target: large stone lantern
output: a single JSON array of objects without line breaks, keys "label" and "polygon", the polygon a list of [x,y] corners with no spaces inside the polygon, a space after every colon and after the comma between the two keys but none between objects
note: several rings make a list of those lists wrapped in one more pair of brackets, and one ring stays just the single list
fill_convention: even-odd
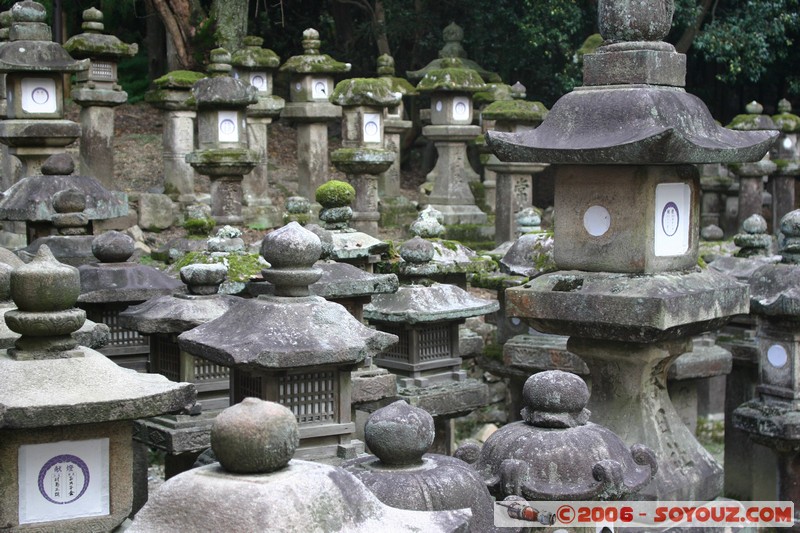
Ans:
[{"label": "large stone lantern", "polygon": [[246,128],[247,107],[257,101],[257,90],[251,85],[229,76],[231,56],[225,49],[219,48],[212,51],[208,72],[210,77],[199,80],[194,85],[192,91],[197,107],[198,149],[186,156],[186,161],[200,173],[209,176],[211,183],[211,199],[212,215],[218,225],[229,224],[234,225],[242,223],[242,180],[244,175],[252,171],[258,160],[257,154],[248,148]]},{"label": "large stone lantern", "polygon": [[770,192],[772,196],[772,226],[776,234],[784,216],[790,212],[796,204],[796,180],[800,173],[800,149],[798,145],[798,132],[800,132],[800,117],[792,113],[792,105],[788,100],[782,99],[778,104],[778,114],[772,117],[776,127],[782,132],[771,151],[771,159],[776,165],[777,169],[770,177]]},{"label": "large stone lantern", "polygon": [[280,214],[277,208],[273,205],[269,195],[268,166],[267,160],[268,132],[268,125],[279,116],[285,105],[284,98],[273,94],[273,75],[280,64],[280,58],[271,50],[262,47],[264,38],[254,36],[247,36],[241,49],[232,54],[233,76],[250,83],[257,91],[257,102],[247,107],[247,136],[249,148],[258,154],[258,162],[252,172],[245,176],[242,183],[245,219],[249,223],[259,223],[267,227],[274,227],[280,225]]},{"label": "large stone lantern", "polygon": [[475,204],[475,200],[469,186],[470,182],[479,181],[479,176],[471,167],[467,157],[467,143],[475,139],[480,133],[480,127],[472,125],[473,117],[472,93],[484,89],[483,81],[476,71],[464,67],[458,58],[442,59],[442,68],[430,70],[416,87],[421,93],[430,93],[431,105],[431,125],[425,126],[422,132],[424,136],[434,142],[438,155],[435,167],[426,177],[428,182],[433,182],[432,190],[426,202],[442,213],[445,224],[481,224],[486,222],[487,216]]},{"label": "large stone lantern", "polygon": [[318,187],[329,179],[329,173],[327,123],[339,119],[342,113],[341,108],[333,105],[329,100],[334,88],[334,74],[347,72],[352,68],[350,64],[337,61],[326,54],[321,54],[319,34],[314,28],[304,30],[302,44],[305,54],[291,57],[280,67],[280,71],[290,73],[290,101],[281,115],[297,124],[298,166],[298,194],[310,199]]},{"label": "large stone lantern", "polygon": [[729,316],[748,312],[747,288],[722,274],[697,268],[699,228],[699,173],[693,164],[760,160],[770,147],[777,133],[766,131],[733,131],[717,126],[703,102],[684,91],[685,56],[663,41],[670,27],[674,2],[666,0],[643,3],[603,0],[599,4],[600,30],[607,44],[584,56],[584,85],[559,99],[538,129],[520,133],[487,132],[487,143],[500,160],[548,162],[555,167],[555,260],[558,270],[506,291],[507,315],[522,317],[541,332],[570,336],[566,348],[586,361],[593,383],[589,408],[598,421],[620,435],[627,444],[641,443],[653,449],[659,464],[655,479],[639,494],[645,499],[710,500],[721,494],[722,469],[682,423],[667,394],[666,374],[674,358],[688,350],[693,335],[721,326]]},{"label": "large stone lantern", "polygon": [[6,74],[7,100],[6,120],[0,122],[0,141],[10,147],[9,152],[21,160],[23,176],[39,174],[42,163],[51,155],[60,152],[80,136],[80,125],[64,119],[64,94],[63,75],[84,71],[91,65],[89,60],[76,61],[58,44],[51,40],[51,31],[46,22],[47,13],[41,4],[27,0],[16,4],[11,8],[12,24],[9,33],[9,41],[0,45],[0,74]]},{"label": "large stone lantern", "polygon": [[81,119],[80,166],[81,172],[98,179],[108,188],[114,188],[114,155],[113,145],[115,116],[113,108],[126,102],[128,94],[118,85],[117,64],[124,58],[135,56],[138,51],[138,45],[122,43],[116,36],[104,34],[103,13],[94,7],[83,11],[82,33],[71,37],[63,46],[71,56],[77,59],[90,59],[90,67],[86,70],[78,73],[76,83],[71,92],[71,97],[81,108]]}]

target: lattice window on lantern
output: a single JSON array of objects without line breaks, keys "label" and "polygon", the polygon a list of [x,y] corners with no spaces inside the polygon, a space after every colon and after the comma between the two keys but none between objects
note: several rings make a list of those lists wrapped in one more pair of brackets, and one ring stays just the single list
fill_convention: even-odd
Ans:
[{"label": "lattice window on lantern", "polygon": [[420,361],[428,361],[443,358],[447,358],[452,357],[450,346],[450,327],[446,325],[428,327],[419,331],[419,351]]},{"label": "lattice window on lantern", "polygon": [[262,377],[239,370],[234,370],[234,403],[240,402],[247,397],[252,397],[264,399],[262,392]]},{"label": "lattice window on lantern", "polygon": [[124,328],[119,325],[119,313],[123,310],[127,308],[127,305],[117,307],[108,305],[98,306],[93,305],[91,309],[87,309],[87,318],[92,321],[104,323],[110,328],[110,334],[109,347],[137,348],[149,347],[149,338],[135,331]]},{"label": "lattice window on lantern", "polygon": [[331,422],[337,422],[338,371],[334,370],[300,373],[291,373],[279,378],[278,402],[291,410],[297,418],[299,424],[305,424]]},{"label": "lattice window on lantern", "polygon": [[180,351],[176,334],[168,335],[154,335],[151,340],[151,371],[163,375],[173,381],[182,381],[180,374]]},{"label": "lattice window on lantern", "polygon": [[410,344],[409,342],[410,332],[401,326],[381,324],[380,329],[385,332],[399,336],[399,342],[390,347],[380,354],[380,358],[383,358],[409,362],[410,360],[409,348]]},{"label": "lattice window on lantern", "polygon": [[92,75],[94,79],[108,80],[113,81],[114,77],[113,65],[109,62],[93,61],[91,67],[92,71]]},{"label": "lattice window on lantern", "polygon": [[224,366],[216,364],[199,357],[194,357],[194,368],[195,382],[224,380],[229,378],[229,369]]}]

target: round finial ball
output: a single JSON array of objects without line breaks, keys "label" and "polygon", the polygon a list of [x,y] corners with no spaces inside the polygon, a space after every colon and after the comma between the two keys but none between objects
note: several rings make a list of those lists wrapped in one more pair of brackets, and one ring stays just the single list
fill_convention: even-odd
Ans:
[{"label": "round finial ball", "polygon": [[427,263],[433,259],[435,251],[432,243],[418,236],[417,236],[405,242],[400,248],[399,252],[401,257],[407,262],[415,264]]},{"label": "round finial ball", "polygon": [[419,463],[432,444],[435,434],[433,417],[424,410],[410,405],[404,401],[400,400],[374,412],[369,418],[364,428],[366,444],[372,452],[384,463],[390,465],[409,465]]},{"label": "round finial ball", "polygon": [[743,221],[742,228],[745,233],[752,234],[762,234],[766,233],[768,228],[767,223],[764,217],[757,214],[753,214]]},{"label": "round finial ball", "polygon": [[104,15],[100,10],[94,7],[91,7],[83,11],[82,16],[84,21],[91,22],[103,22]]},{"label": "round finial ball", "polygon": [[47,14],[46,10],[42,4],[31,0],[27,0],[15,3],[11,8],[12,19],[16,22],[46,22]]},{"label": "round finial ball", "polygon": [[800,237],[800,209],[794,210],[788,213],[781,219],[780,228],[781,232],[788,238],[795,238]]},{"label": "round finial ball", "polygon": [[211,429],[211,447],[222,467],[229,472],[244,474],[260,474],[273,472],[286,466],[292,458],[299,443],[299,432],[296,419],[290,410],[279,404],[254,398],[245,398],[243,401],[224,410],[215,419]]},{"label": "round finial ball", "polygon": [[526,406],[533,412],[566,413],[580,412],[587,405],[589,398],[589,390],[583,379],[574,374],[558,370],[539,372],[531,376],[527,380],[523,388],[523,399]]},{"label": "round finial ball", "polygon": [[320,258],[322,247],[319,237],[302,227],[295,221],[290,223],[270,233],[263,239],[261,247],[261,254],[268,263],[274,268],[309,268]]},{"label": "round finial ball", "polygon": [[227,276],[228,269],[224,264],[218,263],[212,263],[210,264],[192,264],[185,266],[180,269],[180,276],[182,281],[189,286],[219,286],[224,282]]},{"label": "round finial ball", "polygon": [[41,169],[43,175],[71,175],[75,169],[74,159],[68,154],[64,153],[56,154],[49,157],[42,166]]},{"label": "round finial ball", "polygon": [[58,213],[79,213],[84,211],[86,207],[86,195],[81,191],[75,188],[70,188],[58,192],[53,195],[53,209]]},{"label": "round finial ball", "polygon": [[123,233],[116,231],[109,231],[99,235],[92,240],[92,253],[101,263],[119,263],[127,261],[133,254],[135,249],[134,244],[134,240],[129,236]]},{"label": "round finial ball", "polygon": [[42,245],[29,263],[19,266],[10,273],[10,294],[19,311],[34,312],[62,311],[72,308],[80,295],[80,276],[77,268],[58,262],[46,245]]},{"label": "round finial ball", "polygon": [[337,180],[330,180],[317,188],[315,195],[316,201],[325,208],[330,208],[350,206],[354,200],[356,195],[355,189],[348,183]]},{"label": "round finial ball", "polygon": [[745,109],[748,114],[752,114],[759,115],[763,113],[763,106],[755,100],[745,105]]},{"label": "round finial ball", "polygon": [[311,39],[315,40],[319,39],[319,32],[313,28],[306,28],[308,29],[304,30],[302,34],[304,39]]}]

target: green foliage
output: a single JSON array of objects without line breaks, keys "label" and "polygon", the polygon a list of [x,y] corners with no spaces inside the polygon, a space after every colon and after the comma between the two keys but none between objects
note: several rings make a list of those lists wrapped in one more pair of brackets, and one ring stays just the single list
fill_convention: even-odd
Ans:
[{"label": "green foliage", "polygon": [[118,71],[119,83],[124,91],[128,92],[128,103],[135,103],[143,100],[144,96],[150,85],[148,78],[148,59],[146,54],[142,48],[136,56],[122,60],[118,66]]},{"label": "green foliage", "polygon": [[800,33],[800,0],[767,0],[755,1],[728,2],[705,27],[702,32],[696,39],[694,45],[701,56],[707,60],[721,64],[725,67],[717,75],[717,79],[725,83],[750,82],[758,82],[775,63],[788,59],[795,39]]}]

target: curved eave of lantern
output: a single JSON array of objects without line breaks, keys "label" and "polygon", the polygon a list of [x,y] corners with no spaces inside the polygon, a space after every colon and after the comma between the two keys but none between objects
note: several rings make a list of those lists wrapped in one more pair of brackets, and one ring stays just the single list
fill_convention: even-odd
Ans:
[{"label": "curved eave of lantern", "polygon": [[138,44],[128,44],[124,43],[114,35],[110,35],[95,33],[83,33],[71,37],[63,46],[66,51],[73,57],[77,59],[91,58],[106,59],[117,61],[126,57],[131,57],[137,54],[138,50]]},{"label": "curved eave of lantern", "polygon": [[88,69],[90,65],[90,59],[74,60],[63,47],[52,41],[14,41],[0,44],[0,73],[25,72],[78,72]]},{"label": "curved eave of lantern", "polygon": [[354,365],[398,342],[397,336],[371,329],[360,323],[341,306],[316,296],[300,297],[282,297],[260,296],[255,299],[244,301],[219,318],[179,335],[180,348],[189,353],[225,366],[241,368],[251,371],[327,365]]},{"label": "curved eave of lantern", "polygon": [[401,101],[403,95],[393,91],[389,82],[382,78],[349,78],[338,83],[330,97],[331,103],[342,106],[359,106],[390,107],[398,105]]},{"label": "curved eave of lantern", "polygon": [[357,148],[341,148],[331,153],[331,160],[337,169],[347,174],[377,174],[387,171],[394,161],[396,156],[394,152],[387,150],[379,149]]},{"label": "curved eave of lantern", "polygon": [[503,161],[522,162],[533,161],[558,164],[674,164],[733,163],[759,160],[767,153],[777,136],[778,131],[734,131],[717,125],[703,102],[693,95],[677,89],[632,86],[628,88],[577,89],[561,98],[553,107],[542,124],[537,129],[514,134],[491,131],[485,135],[489,148]]},{"label": "curved eave of lantern", "polygon": [[474,93],[480,91],[485,90],[486,86],[478,73],[472,69],[461,67],[450,67],[432,70],[417,84],[416,89],[420,92],[441,92]]},{"label": "curved eave of lantern", "polygon": [[749,281],[750,289],[750,309],[752,313],[778,318],[800,321],[800,288],[797,282],[800,277],[800,265],[777,264],[764,266],[753,273]]},{"label": "curved eave of lantern", "polygon": [[[501,83],[502,80],[499,74],[486,70],[474,61],[470,59],[461,57],[460,60],[464,68],[470,69],[476,71],[481,78],[487,83]],[[406,71],[406,76],[411,80],[419,80],[425,77],[430,71],[441,69],[444,61],[452,58],[439,58],[432,61],[427,65],[421,69],[414,71]]]},{"label": "curved eave of lantern", "polygon": [[119,326],[134,330],[144,334],[156,334],[181,333],[218,318],[240,302],[239,298],[229,295],[217,294],[204,296],[184,295],[167,295],[155,298],[135,306],[131,306],[119,314]]},{"label": "curved eave of lantern", "polygon": [[231,65],[238,68],[256,69],[260,68],[271,69],[275,69],[279,67],[280,63],[280,58],[273,50],[257,47],[245,47],[232,54]]},{"label": "curved eave of lantern", "polygon": [[497,301],[481,299],[454,285],[436,283],[427,287],[421,285],[403,286],[395,294],[386,294],[374,295],[371,303],[364,307],[364,317],[370,320],[395,323],[402,322],[411,324],[449,320],[458,320],[470,317],[484,315],[499,310],[499,305]]},{"label": "curved eave of lantern", "polygon": [[290,57],[280,68],[280,72],[286,72],[302,74],[311,74],[315,73],[328,74],[348,72],[351,68],[350,64],[337,61],[326,54],[307,54]]},{"label": "curved eave of lantern", "polygon": [[89,220],[101,220],[120,217],[128,215],[128,201],[126,193],[106,190],[95,177],[70,175],[40,175],[25,178],[10,187],[3,195],[0,205],[0,220],[40,222],[51,221],[56,212],[53,207],[53,197],[57,192],[73,188],[82,192],[86,199],[86,207],[83,212]]},{"label": "curved eave of lantern", "polygon": [[183,289],[184,285],[176,279],[152,267],[130,262],[121,263],[92,263],[79,266],[81,293],[78,299],[78,303],[141,302]]},{"label": "curved eave of lantern", "polygon": [[14,360],[4,353],[0,354],[0,373],[8,385],[0,388],[0,428],[36,428],[146,418],[180,410],[193,403],[196,393],[194,386],[183,383],[175,383],[160,375],[136,373],[123,368],[94,350],[79,346],[82,356],[78,357],[19,361]]}]

